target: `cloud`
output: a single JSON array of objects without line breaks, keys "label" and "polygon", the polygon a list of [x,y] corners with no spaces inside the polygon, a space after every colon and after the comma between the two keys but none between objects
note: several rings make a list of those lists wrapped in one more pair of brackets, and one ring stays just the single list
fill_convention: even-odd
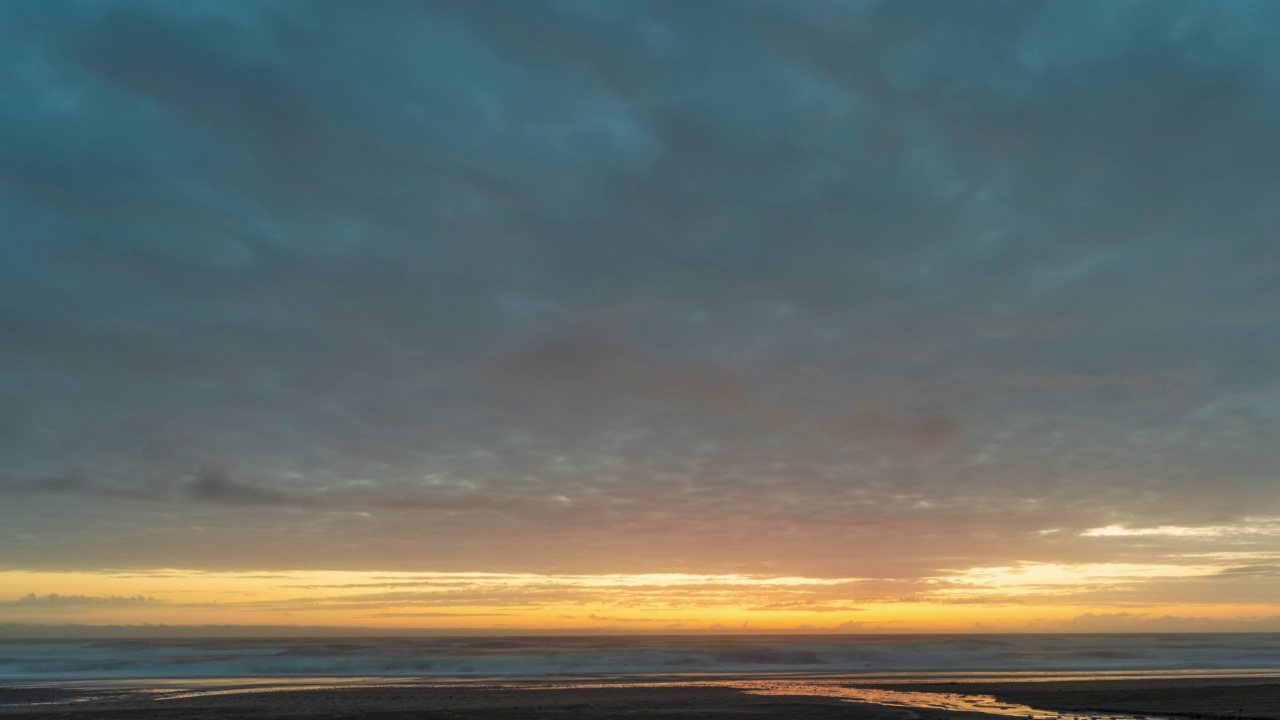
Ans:
[{"label": "cloud", "polygon": [[1230,567],[1223,570],[1218,575],[1224,578],[1232,578],[1244,576],[1253,577],[1280,577],[1280,562],[1274,562],[1270,563],[1257,563]]},{"label": "cloud", "polygon": [[143,501],[156,501],[165,499],[165,489],[152,487],[148,488],[101,483],[87,477],[76,470],[57,476],[18,480],[5,485],[5,489],[16,494],[27,495],[83,496]]},{"label": "cloud", "polygon": [[834,435],[849,442],[860,444],[902,444],[917,450],[935,450],[957,439],[961,432],[961,426],[955,419],[947,417],[933,417],[912,421],[901,421],[878,415],[860,415],[836,422],[831,429]]},{"label": "cloud", "polygon": [[460,613],[438,612],[386,612],[382,613],[374,613],[367,616],[373,618],[431,618],[454,617],[509,617],[511,613]]},{"label": "cloud", "polygon": [[748,402],[749,389],[743,382],[712,366],[651,356],[611,335],[607,330],[585,327],[554,333],[501,359],[498,365],[497,377],[525,394],[545,396],[548,401],[592,411],[618,403],[628,406],[641,406],[650,401],[666,402],[675,401],[716,408],[730,412]]},{"label": "cloud", "polygon": [[291,495],[277,489],[257,486],[232,479],[224,468],[214,467],[204,469],[186,488],[187,496],[194,500],[226,505],[241,506],[309,506],[313,504],[308,498]]},{"label": "cloud", "polygon": [[1116,613],[1087,613],[1062,621],[1038,623],[1038,627],[1066,632],[1267,632],[1275,632],[1280,626],[1280,616],[1266,617],[1243,617],[1221,618],[1195,617],[1165,615],[1161,616],[1120,612]]},{"label": "cloud", "polygon": [[1139,387],[1147,385],[1185,381],[1191,379],[1193,374],[1189,371],[1169,370],[1119,370],[1101,373],[1082,373],[1058,372],[1046,375],[1014,375],[1004,379],[1005,383],[1012,386],[1031,387],[1051,389],[1084,390],[1112,387]]},{"label": "cloud", "polygon": [[588,618],[594,621],[621,623],[643,623],[652,622],[652,618],[638,617],[619,617],[615,616],[599,615],[595,613],[591,613]]},{"label": "cloud", "polygon": [[753,606],[749,609],[763,611],[780,610],[804,612],[863,612],[865,608],[847,605],[836,602],[830,604],[816,603],[800,600],[798,601],[785,601]]},{"label": "cloud", "polygon": [[[295,637],[302,638],[329,637],[405,637],[405,628],[373,628],[365,626],[328,626],[288,624],[280,625],[207,624],[193,625],[169,624],[59,624],[37,623],[0,623],[0,637],[18,639],[62,639],[79,640],[89,638],[116,640],[123,638],[185,638],[206,639],[210,637],[267,638]],[[462,635],[491,634],[495,632],[475,628],[453,631],[447,628],[430,628],[429,633],[433,636],[454,633]]]},{"label": "cloud", "polygon": [[[760,598],[810,608],[930,594],[929,579],[955,581],[949,603],[999,590],[949,573],[998,568],[1124,564],[1199,567],[1188,551],[1274,550],[1276,431],[1280,424],[1274,188],[1280,177],[1280,60],[1266,31],[1280,18],[1268,2],[1225,8],[1142,0],[1119,7],[1069,0],[923,11],[910,3],[742,3],[718,15],[695,3],[476,2],[360,4],[23,3],[0,8],[0,77],[12,101],[0,106],[0,405],[0,523],[21,542],[5,549],[12,567],[366,568],[559,574],[772,574],[861,579],[841,596]],[[1126,588],[1169,579],[1124,577]]]},{"label": "cloud", "polygon": [[1079,534],[1083,537],[1126,538],[1151,538],[1156,537],[1175,538],[1220,538],[1280,535],[1280,520],[1272,518],[1242,518],[1238,524],[1226,525],[1193,527],[1165,525],[1154,527],[1131,528],[1120,525],[1114,525],[1087,529]]},{"label": "cloud", "polygon": [[28,593],[14,600],[0,601],[0,605],[6,605],[13,608],[53,609],[62,608],[106,607],[131,607],[164,604],[166,601],[147,596],[138,595],[128,596],[102,596],[68,595],[53,593],[42,595]]},{"label": "cloud", "polygon": [[[571,576],[468,573],[438,573],[411,580],[330,585],[290,584],[289,589],[312,592],[282,599],[237,601],[237,608],[287,608],[293,611],[320,611],[382,607],[421,608],[528,608],[600,605],[631,607],[640,605],[667,610],[677,609],[738,608],[759,611],[860,611],[849,605],[849,594],[873,588],[853,579],[752,576],[660,574]],[[592,619],[625,621],[611,615],[595,614]],[[654,618],[633,618],[626,621],[647,622]]]}]

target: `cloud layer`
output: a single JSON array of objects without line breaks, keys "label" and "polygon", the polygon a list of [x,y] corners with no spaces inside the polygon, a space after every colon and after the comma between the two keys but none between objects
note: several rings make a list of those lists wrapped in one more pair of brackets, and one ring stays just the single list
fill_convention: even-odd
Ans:
[{"label": "cloud layer", "polygon": [[1246,598],[1274,580],[1280,416],[1280,256],[1274,188],[1280,180],[1280,5],[1270,2],[1048,0],[980,3],[571,1],[191,2],[70,0],[0,6],[0,528],[0,553],[11,568],[361,569],[561,573],[750,573],[917,583],[973,567],[1099,563],[1196,565],[1196,553],[1263,554]]}]

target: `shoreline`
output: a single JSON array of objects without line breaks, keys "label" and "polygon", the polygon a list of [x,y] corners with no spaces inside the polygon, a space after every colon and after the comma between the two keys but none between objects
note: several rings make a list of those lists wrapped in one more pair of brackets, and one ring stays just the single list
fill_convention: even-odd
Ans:
[{"label": "shoreline", "polygon": [[990,695],[1000,701],[1062,712],[1087,711],[1098,713],[1126,713],[1214,720],[1275,720],[1280,718],[1280,680],[1260,676],[1222,677],[1211,678],[1148,678],[1120,679],[970,682],[917,682],[894,684],[895,688],[918,692]]},{"label": "shoreline", "polygon": [[326,684],[315,678],[208,679],[197,683],[124,681],[95,689],[53,683],[0,685],[0,715],[31,719],[107,720],[124,717],[160,720],[230,718],[381,718],[385,720],[483,717],[504,720],[627,717],[723,718],[727,717],[824,719],[837,717],[888,720],[1012,717],[1046,719],[1086,716],[1130,720],[1141,718],[1195,718],[1201,720],[1280,720],[1280,678],[1245,674],[1240,676],[950,681],[854,678],[696,679],[614,678],[566,682],[553,679],[449,683],[407,678],[351,679]]}]

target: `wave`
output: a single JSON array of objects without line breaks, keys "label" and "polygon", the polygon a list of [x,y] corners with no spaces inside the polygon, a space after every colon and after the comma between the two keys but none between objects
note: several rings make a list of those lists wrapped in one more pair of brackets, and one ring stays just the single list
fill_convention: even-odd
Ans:
[{"label": "wave", "polygon": [[1041,635],[605,637],[217,639],[83,641],[0,641],[0,678],[15,680],[65,680],[212,677],[498,677],[649,674],[873,673],[968,672],[1085,672],[1231,670],[1280,670],[1280,634],[1197,635]]}]

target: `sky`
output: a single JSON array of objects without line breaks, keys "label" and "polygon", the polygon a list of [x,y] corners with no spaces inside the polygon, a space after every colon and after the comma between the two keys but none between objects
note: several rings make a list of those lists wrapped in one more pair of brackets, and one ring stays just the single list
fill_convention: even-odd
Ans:
[{"label": "sky", "polygon": [[593,632],[801,631],[805,632],[1280,630],[1280,4],[1269,0],[703,0],[56,0],[0,2],[0,624],[302,625]]}]

